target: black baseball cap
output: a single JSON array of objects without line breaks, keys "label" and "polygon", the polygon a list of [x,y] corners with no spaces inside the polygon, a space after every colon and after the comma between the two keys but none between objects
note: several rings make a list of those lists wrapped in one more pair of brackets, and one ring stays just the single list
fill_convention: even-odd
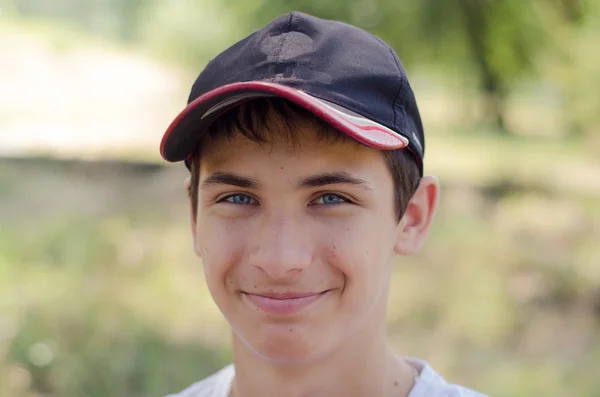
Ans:
[{"label": "black baseball cap", "polygon": [[423,174],[424,132],[415,97],[401,62],[390,46],[377,37],[357,27],[341,22],[321,19],[299,12],[292,12],[274,20],[264,27],[238,42],[215,57],[200,74],[192,87],[187,106],[172,122],[163,136],[160,148],[161,157],[170,162],[183,161],[189,166],[189,159],[203,134],[211,123],[228,110],[246,101],[263,97],[281,97],[299,105],[362,144],[382,150],[408,149],[415,157],[422,176]]}]

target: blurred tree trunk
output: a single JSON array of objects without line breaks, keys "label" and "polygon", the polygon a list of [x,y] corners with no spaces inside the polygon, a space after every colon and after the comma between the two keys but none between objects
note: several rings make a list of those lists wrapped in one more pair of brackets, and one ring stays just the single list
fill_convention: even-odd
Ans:
[{"label": "blurred tree trunk", "polygon": [[127,42],[135,39],[138,32],[140,11],[144,5],[145,1],[143,0],[121,0],[117,3],[119,9],[116,13],[119,21],[119,30],[118,34],[120,39]]},{"label": "blurred tree trunk", "polygon": [[564,17],[568,22],[575,23],[580,22],[583,16],[583,8],[580,0],[562,0],[560,1],[562,8],[562,12]]},{"label": "blurred tree trunk", "polygon": [[485,96],[486,108],[486,116],[491,117],[501,132],[508,133],[505,123],[504,110],[504,106],[506,95],[501,75],[492,65],[489,58],[490,52],[486,47],[488,41],[490,26],[491,2],[484,0],[458,0],[462,13],[463,13],[468,45],[469,45],[476,65],[480,73],[480,83]]}]

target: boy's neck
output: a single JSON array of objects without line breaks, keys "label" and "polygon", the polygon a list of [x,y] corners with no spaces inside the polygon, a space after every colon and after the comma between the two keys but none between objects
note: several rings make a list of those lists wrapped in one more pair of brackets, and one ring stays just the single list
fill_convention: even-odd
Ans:
[{"label": "boy's neck", "polygon": [[236,397],[283,396],[290,397],[359,397],[370,396],[393,397],[407,397],[414,384],[415,378],[415,370],[395,354],[387,344],[385,326],[374,329],[370,327],[357,333],[335,349],[331,354],[305,364],[280,364],[267,361],[252,351],[234,335],[233,340],[234,361],[236,374],[233,382],[231,396]]}]

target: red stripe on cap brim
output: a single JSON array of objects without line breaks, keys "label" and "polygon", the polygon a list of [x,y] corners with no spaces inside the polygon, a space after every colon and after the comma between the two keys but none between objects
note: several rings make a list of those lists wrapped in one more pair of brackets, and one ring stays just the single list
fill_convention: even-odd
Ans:
[{"label": "red stripe on cap brim", "polygon": [[[367,146],[383,150],[392,150],[406,148],[409,143],[407,138],[388,128],[367,118],[343,112],[343,107],[335,108],[324,101],[299,90],[280,84],[258,81],[242,82],[229,84],[210,91],[192,101],[186,107],[172,122],[163,136],[160,146],[160,154],[166,161],[180,161],[180,158],[175,158],[167,153],[167,143],[176,136],[181,121],[200,105],[222,97],[222,102],[237,94],[250,93],[255,92],[257,97],[274,95],[284,98],[306,109],[357,141]],[[197,142],[201,138],[202,132],[195,137],[195,142],[189,142],[189,153],[191,153]],[[243,100],[229,103],[227,109],[248,100],[248,96]],[[216,106],[221,102],[217,101]]]}]

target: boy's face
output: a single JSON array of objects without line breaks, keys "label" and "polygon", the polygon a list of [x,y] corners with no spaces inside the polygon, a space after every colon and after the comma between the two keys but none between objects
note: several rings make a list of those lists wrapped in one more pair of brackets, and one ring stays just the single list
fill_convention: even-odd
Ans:
[{"label": "boy's face", "polygon": [[[384,327],[388,284],[395,253],[408,254],[417,249],[425,235],[431,214],[412,204],[399,224],[394,208],[394,189],[391,174],[381,153],[351,140],[317,143],[315,131],[308,125],[297,129],[298,139],[294,148],[281,138],[262,146],[237,133],[232,139],[203,140],[200,161],[197,220],[193,225],[195,250],[203,261],[207,283],[214,300],[234,330],[234,343],[241,343],[267,359],[292,362],[303,361],[325,354],[359,331]],[[434,206],[436,189],[432,199],[428,205]]]}]

